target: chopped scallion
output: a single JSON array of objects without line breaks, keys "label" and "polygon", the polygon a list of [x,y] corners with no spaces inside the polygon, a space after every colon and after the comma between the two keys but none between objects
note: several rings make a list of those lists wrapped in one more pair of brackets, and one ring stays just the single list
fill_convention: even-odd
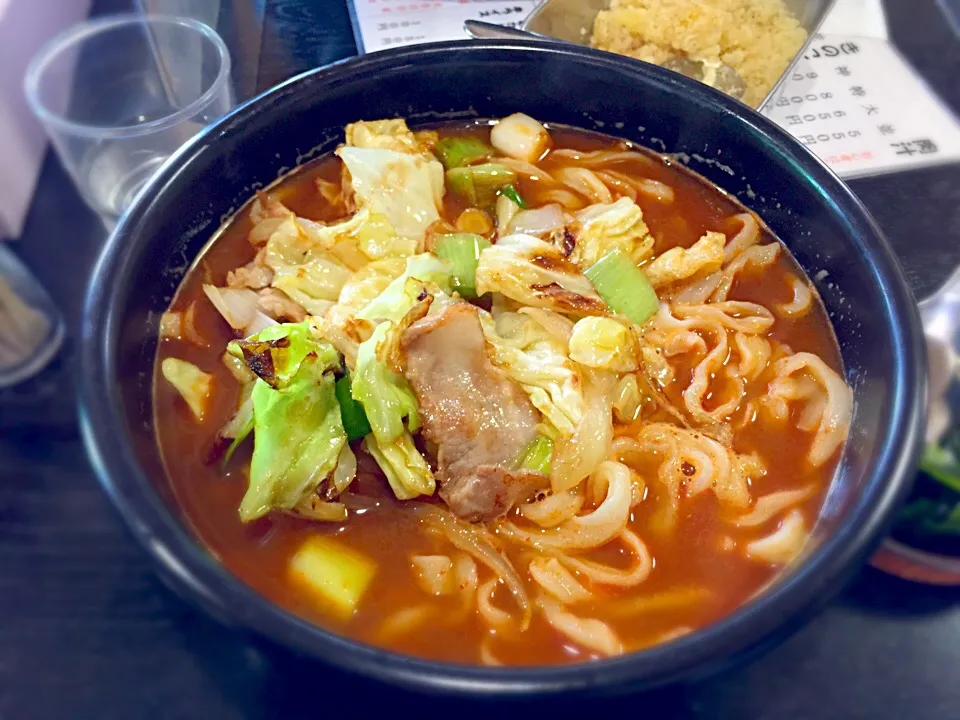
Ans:
[{"label": "chopped scallion", "polygon": [[545,474],[550,473],[552,459],[553,445],[553,441],[549,438],[539,434],[527,447],[522,455],[520,462],[520,469]]},{"label": "chopped scallion", "polygon": [[488,145],[478,138],[472,137],[447,137],[438,141],[434,148],[434,153],[446,169],[456,168],[466,166],[481,160],[485,160],[493,156],[493,151]]},{"label": "chopped scallion", "polygon": [[346,374],[337,381],[335,387],[335,393],[340,407],[341,419],[349,441],[362,438],[371,432],[371,427],[363,407],[360,403],[353,398],[352,394],[350,374]]},{"label": "chopped scallion", "polygon": [[628,256],[618,249],[611,252],[604,256],[584,273],[610,308],[617,313],[626,315],[633,323],[641,324],[657,312],[659,302],[655,291],[646,275],[632,263]]},{"label": "chopped scallion", "polygon": [[450,188],[473,206],[482,208],[491,206],[495,203],[498,191],[505,186],[515,183],[517,178],[516,173],[505,166],[495,163],[452,168],[447,171],[446,176]]},{"label": "chopped scallion", "polygon": [[437,241],[435,248],[436,255],[449,262],[452,269],[451,278],[451,285],[464,298],[471,299],[476,297],[476,281],[475,277],[481,251],[491,247],[491,243],[480,235],[469,233],[458,233],[440,237]]},{"label": "chopped scallion", "polygon": [[501,188],[500,193],[506,197],[522,209],[527,209],[528,205],[520,194],[516,187],[512,183]]}]

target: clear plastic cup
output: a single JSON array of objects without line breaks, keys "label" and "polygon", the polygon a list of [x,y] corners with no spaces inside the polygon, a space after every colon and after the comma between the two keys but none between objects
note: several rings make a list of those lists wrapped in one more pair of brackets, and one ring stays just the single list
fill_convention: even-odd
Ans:
[{"label": "clear plastic cup", "polygon": [[230,57],[224,42],[208,25],[186,18],[129,14],[95,19],[69,29],[48,43],[31,62],[25,75],[25,91],[32,109],[43,124],[61,160],[88,205],[111,227],[163,161],[185,142],[232,107],[233,97],[229,81]]}]

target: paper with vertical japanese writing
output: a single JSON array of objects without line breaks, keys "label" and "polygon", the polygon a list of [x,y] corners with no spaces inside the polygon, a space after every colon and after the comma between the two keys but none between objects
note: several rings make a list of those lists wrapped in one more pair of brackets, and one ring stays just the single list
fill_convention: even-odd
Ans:
[{"label": "paper with vertical japanese writing", "polygon": [[960,124],[890,44],[880,39],[834,35],[817,35],[813,40],[777,96],[762,111],[809,148],[843,177],[865,176],[960,160]]},{"label": "paper with vertical japanese writing", "polygon": [[463,29],[465,19],[475,19],[518,28],[537,4],[537,0],[424,0],[416,2],[412,0],[351,0],[355,34],[362,54],[394,47],[444,40],[463,40],[469,37]]}]

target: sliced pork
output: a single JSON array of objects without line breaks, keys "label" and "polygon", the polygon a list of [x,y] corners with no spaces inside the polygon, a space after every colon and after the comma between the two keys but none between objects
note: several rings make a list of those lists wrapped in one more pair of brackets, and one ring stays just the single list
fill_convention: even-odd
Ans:
[{"label": "sliced pork", "polygon": [[305,319],[306,311],[298,304],[281,291],[273,287],[269,287],[259,291],[258,296],[258,309],[278,322],[289,322],[298,323]]},{"label": "sliced pork", "polygon": [[244,266],[239,267],[227,273],[226,282],[228,288],[241,288],[245,287],[255,290],[260,290],[269,286],[273,280],[274,272],[264,263],[265,248],[261,248],[254,260]]},{"label": "sliced pork", "polygon": [[458,516],[470,520],[485,520],[500,516],[548,482],[541,474],[511,471],[519,456],[535,437],[539,416],[522,389],[491,364],[487,356],[477,308],[464,303],[450,306],[440,314],[417,321],[405,333],[402,340],[406,376],[418,398],[425,438],[437,447],[437,477],[440,486],[439,495]]}]

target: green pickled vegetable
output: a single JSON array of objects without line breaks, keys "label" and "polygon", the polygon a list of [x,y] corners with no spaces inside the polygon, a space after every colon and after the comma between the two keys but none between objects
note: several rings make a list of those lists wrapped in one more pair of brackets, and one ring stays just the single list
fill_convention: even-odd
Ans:
[{"label": "green pickled vegetable", "polygon": [[522,454],[519,466],[523,470],[545,474],[549,474],[551,469],[553,446],[553,441],[549,438],[539,434],[527,447]]},{"label": "green pickled vegetable", "polygon": [[448,185],[454,192],[462,197],[475,207],[488,207],[494,205],[498,193],[503,187],[515,183],[517,178],[516,173],[503,165],[494,163],[452,168],[446,174]]},{"label": "green pickled vegetable", "polygon": [[635,323],[641,324],[657,312],[659,301],[655,291],[646,275],[636,267],[625,253],[618,249],[605,255],[596,263],[585,271],[585,275],[608,306],[616,312],[626,316]]},{"label": "green pickled vegetable", "polygon": [[953,428],[940,443],[926,445],[919,463],[919,475],[912,499],[898,514],[895,532],[905,537],[908,543],[919,542],[921,547],[926,543],[947,543],[947,547],[954,547],[960,533],[960,428]]},{"label": "green pickled vegetable", "polygon": [[352,397],[350,374],[346,374],[337,381],[335,387],[336,397],[340,407],[341,419],[349,441],[357,440],[364,437],[371,432],[371,428],[362,405]]},{"label": "green pickled vegetable", "polygon": [[481,251],[491,247],[491,243],[480,235],[469,233],[445,235],[438,239],[435,250],[437,256],[449,262],[452,269],[451,282],[452,287],[464,298],[471,299],[477,297],[475,277]]},{"label": "green pickled vegetable", "polygon": [[929,444],[924,450],[919,463],[920,469],[939,483],[955,492],[960,493],[960,462],[950,449],[934,444]]},{"label": "green pickled vegetable", "polygon": [[449,137],[439,140],[434,148],[434,153],[446,169],[463,167],[481,160],[486,160],[493,156],[493,150],[488,145],[478,138],[472,137]]},{"label": "green pickled vegetable", "polygon": [[514,185],[510,184],[501,188],[500,193],[509,199],[521,209],[527,209],[528,205]]},{"label": "green pickled vegetable", "polygon": [[957,503],[941,520],[930,520],[925,523],[925,529],[930,532],[943,534],[960,535],[960,503]]}]

